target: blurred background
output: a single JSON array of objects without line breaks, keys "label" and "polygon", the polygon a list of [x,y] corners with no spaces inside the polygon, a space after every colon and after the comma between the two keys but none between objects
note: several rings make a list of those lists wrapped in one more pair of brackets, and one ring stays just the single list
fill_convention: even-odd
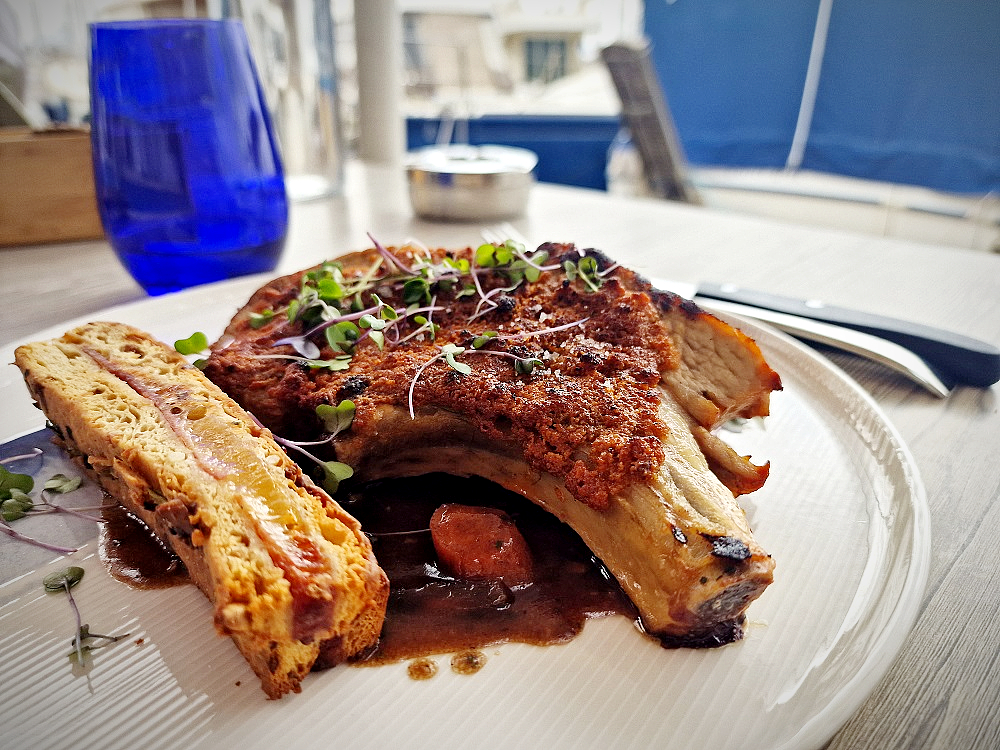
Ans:
[{"label": "blurred background", "polygon": [[276,105],[294,46],[316,38],[314,28],[294,30],[294,17],[329,26],[330,66],[338,146],[345,160],[358,157],[363,132],[356,15],[387,6],[397,27],[386,38],[386,60],[399,60],[397,101],[407,150],[447,140],[522,146],[537,152],[539,180],[638,195],[648,192],[621,117],[622,103],[601,58],[601,49],[614,42],[646,43],[684,153],[682,168],[703,204],[719,209],[1000,253],[1000,4],[993,0],[883,0],[770,0],[374,0],[0,0],[0,124],[10,127],[86,126],[88,112],[87,67],[88,21],[147,17],[234,16],[244,20],[270,100]]}]

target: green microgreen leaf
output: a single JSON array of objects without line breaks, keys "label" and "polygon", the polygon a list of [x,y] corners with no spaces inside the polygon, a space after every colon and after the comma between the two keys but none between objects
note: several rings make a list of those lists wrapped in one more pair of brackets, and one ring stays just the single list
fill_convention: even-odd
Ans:
[{"label": "green microgreen leaf", "polygon": [[498,332],[494,331],[485,331],[473,339],[472,345],[474,349],[480,349],[492,340],[498,337]]},{"label": "green microgreen leaf", "polygon": [[442,352],[446,362],[451,368],[460,373],[466,375],[472,372],[471,367],[465,363],[455,359],[465,351],[465,347],[462,347],[449,343],[442,346]]},{"label": "green microgreen leaf", "polygon": [[409,279],[404,283],[402,293],[402,299],[405,304],[430,304],[431,298],[430,287],[426,279],[417,277]]},{"label": "green microgreen leaf", "polygon": [[268,308],[260,312],[251,312],[249,316],[249,324],[252,329],[259,329],[271,321],[275,317],[275,313],[272,309]]},{"label": "green microgreen leaf", "polygon": [[10,522],[23,518],[34,507],[34,503],[29,496],[19,490],[14,490],[11,497],[5,500],[0,503],[0,514],[5,522]]},{"label": "green microgreen leaf", "polygon": [[325,329],[324,334],[330,346],[336,351],[347,353],[351,352],[355,343],[360,335],[360,329],[353,321],[341,321]]},{"label": "green microgreen leaf", "polygon": [[385,345],[385,336],[383,332],[377,330],[373,330],[369,332],[369,337],[379,350],[383,352]]},{"label": "green microgreen leaf", "polygon": [[471,266],[469,260],[464,258],[445,258],[445,264],[446,266],[455,270],[460,274],[466,274],[470,272]]},{"label": "green microgreen leaf", "polygon": [[189,355],[201,353],[208,349],[209,344],[206,335],[201,332],[195,332],[189,338],[177,340],[174,345],[175,350],[182,355]]},{"label": "green microgreen leaf", "polygon": [[347,371],[350,367],[352,357],[349,355],[340,355],[330,359],[305,359],[301,360],[305,365],[313,369],[327,369],[331,371]]},{"label": "green microgreen leaf", "polygon": [[349,429],[353,421],[355,413],[355,403],[350,400],[343,400],[335,406],[328,404],[321,404],[316,407],[316,414],[324,424],[324,430],[332,436]]},{"label": "green microgreen leaf", "polygon": [[354,470],[348,465],[338,461],[329,461],[319,464],[324,473],[324,477],[320,485],[331,494],[337,492],[340,483],[353,476]]},{"label": "green microgreen leaf", "polygon": [[390,305],[386,303],[376,294],[372,292],[371,296],[373,305],[377,308],[377,314],[379,319],[383,321],[391,321],[399,319],[399,316],[396,310]]},{"label": "green microgreen leaf", "polygon": [[496,254],[497,248],[493,244],[487,243],[479,246],[476,251],[475,256],[476,265],[483,267],[492,267],[497,265]]},{"label": "green microgreen leaf", "polygon": [[43,586],[46,592],[54,593],[68,591],[80,583],[85,573],[83,568],[76,566],[71,566],[47,575],[43,580]]},{"label": "green microgreen leaf", "polygon": [[591,256],[584,256],[577,262],[567,260],[563,262],[563,269],[569,281],[571,282],[579,278],[588,289],[593,292],[598,291],[603,283],[603,279],[600,275],[597,260]]},{"label": "green microgreen leaf", "polygon": [[0,464],[0,500],[8,499],[12,497],[12,490],[18,490],[23,493],[27,493],[31,492],[34,486],[34,480],[30,475],[11,472]]},{"label": "green microgreen leaf", "polygon": [[596,290],[600,286],[602,282],[599,271],[597,260],[591,256],[585,256],[578,261],[578,267],[581,278]]},{"label": "green microgreen leaf", "polygon": [[44,490],[58,494],[63,494],[74,491],[80,487],[82,483],[82,478],[78,476],[76,477],[69,477],[63,474],[55,474],[44,483]]},{"label": "green microgreen leaf", "polygon": [[530,358],[520,358],[516,359],[514,364],[515,370],[518,374],[529,375],[533,372],[534,367],[543,365],[542,360],[532,357]]},{"label": "green microgreen leaf", "polygon": [[361,317],[358,322],[358,326],[362,329],[370,329],[374,331],[383,331],[388,324],[388,321],[384,319],[376,317],[370,314],[366,314]]},{"label": "green microgreen leaf", "polygon": [[326,302],[335,302],[340,300],[343,296],[343,288],[337,279],[333,278],[322,278],[316,283],[316,287],[319,298]]}]

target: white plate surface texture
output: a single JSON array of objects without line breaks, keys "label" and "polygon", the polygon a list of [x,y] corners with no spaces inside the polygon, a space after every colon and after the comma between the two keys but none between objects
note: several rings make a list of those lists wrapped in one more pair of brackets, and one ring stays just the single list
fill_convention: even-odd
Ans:
[{"label": "white plate surface texture", "polygon": [[[723,435],[742,453],[772,464],[766,487],[743,500],[757,538],[776,560],[776,581],[750,608],[746,639],[716,650],[667,650],[640,635],[623,617],[591,621],[579,638],[565,645],[542,648],[514,644],[486,649],[487,665],[473,676],[452,673],[447,656],[437,658],[439,673],[425,682],[409,679],[405,663],[378,667],[341,667],[308,676],[300,694],[269,702],[232,642],[214,633],[209,602],[192,586],[137,591],[109,577],[96,553],[96,529],[59,521],[87,543],[72,556],[88,573],[73,593],[93,632],[130,633],[129,638],[97,653],[89,673],[75,674],[67,657],[75,621],[65,596],[44,594],[42,577],[68,562],[0,535],[2,578],[16,577],[0,587],[0,744],[8,748],[339,748],[699,748],[818,748],[849,718],[888,669],[917,615],[929,564],[929,518],[923,489],[909,452],[880,410],[859,387],[817,354],[780,334],[740,321],[784,380],[784,390],[773,397],[771,418]],[[216,336],[260,279],[220,284],[109,310],[95,318],[133,323],[170,343],[199,329]],[[43,426],[13,366],[0,369],[0,440]],[[44,536],[45,522],[48,517],[32,519],[31,532]],[[14,359],[10,347],[1,353],[6,364]],[[39,337],[60,335],[70,323]]]}]

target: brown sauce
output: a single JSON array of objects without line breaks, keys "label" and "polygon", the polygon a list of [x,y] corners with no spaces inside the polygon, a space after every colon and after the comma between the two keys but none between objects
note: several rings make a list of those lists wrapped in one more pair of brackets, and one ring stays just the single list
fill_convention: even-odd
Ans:
[{"label": "brown sauce", "polygon": [[99,549],[101,558],[111,575],[118,580],[140,589],[164,588],[190,582],[186,569],[179,558],[162,545],[152,532],[141,522],[116,503],[103,506],[99,535]]},{"label": "brown sauce", "polygon": [[[526,499],[485,480],[436,474],[372,483],[340,500],[361,522],[364,530],[371,536],[376,557],[390,579],[390,599],[380,641],[363,663],[374,664],[411,659],[437,653],[461,653],[506,641],[543,645],[565,642],[579,634],[588,618],[617,614],[636,619],[636,611],[619,586],[571,529]],[[532,552],[535,574],[532,582],[512,589],[497,581],[460,580],[441,572],[427,525],[435,509],[447,501],[502,509],[512,517]],[[465,659],[463,673],[480,669],[486,657]]]},{"label": "brown sauce", "polygon": [[[438,666],[426,656],[452,653],[451,671],[470,675],[485,666],[486,656],[478,649],[508,641],[544,645],[566,642],[579,634],[588,618],[619,614],[636,620],[637,613],[616,582],[571,529],[529,501],[486,480],[437,474],[371,483],[339,498],[345,508],[359,519],[365,532],[371,536],[376,557],[390,579],[390,599],[379,643],[359,664],[370,665],[412,660],[408,668],[411,679],[430,679]],[[429,531],[429,519],[438,506],[448,501],[497,508],[510,514],[533,553],[533,582],[512,589],[497,581],[459,580],[440,570]],[[100,534],[100,554],[113,577],[137,588],[160,588],[189,582],[183,563],[163,546],[145,526],[117,504],[106,506]]]}]

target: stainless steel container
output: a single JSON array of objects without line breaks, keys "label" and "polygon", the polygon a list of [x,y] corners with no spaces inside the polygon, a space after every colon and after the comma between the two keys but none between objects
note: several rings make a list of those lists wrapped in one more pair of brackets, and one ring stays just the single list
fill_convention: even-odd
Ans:
[{"label": "stainless steel container", "polygon": [[407,167],[410,197],[414,212],[422,218],[464,221],[491,221],[518,216],[525,211],[531,187],[535,183],[534,171],[538,157],[530,150],[503,146],[452,144],[425,148],[409,153]]}]

